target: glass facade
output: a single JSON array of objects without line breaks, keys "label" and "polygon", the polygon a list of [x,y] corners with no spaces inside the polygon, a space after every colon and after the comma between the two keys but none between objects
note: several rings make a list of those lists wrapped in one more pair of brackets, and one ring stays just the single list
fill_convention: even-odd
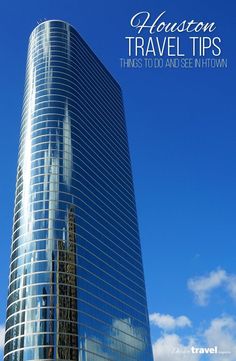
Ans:
[{"label": "glass facade", "polygon": [[35,28],[30,37],[28,56],[17,174],[6,327],[4,361],[57,360],[76,361],[153,361],[150,338],[143,269],[126,129],[121,91],[119,86],[73,27],[62,21],[53,20],[42,23]]}]

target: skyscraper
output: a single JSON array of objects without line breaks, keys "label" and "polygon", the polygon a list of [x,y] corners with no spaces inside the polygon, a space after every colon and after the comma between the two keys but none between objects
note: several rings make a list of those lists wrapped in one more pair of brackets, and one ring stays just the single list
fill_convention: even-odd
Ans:
[{"label": "skyscraper", "polygon": [[17,174],[10,270],[4,361],[50,360],[83,361],[152,361],[152,355],[142,260],[125,121],[120,87],[73,27],[63,21],[54,20],[41,23],[32,32],[29,45]]}]

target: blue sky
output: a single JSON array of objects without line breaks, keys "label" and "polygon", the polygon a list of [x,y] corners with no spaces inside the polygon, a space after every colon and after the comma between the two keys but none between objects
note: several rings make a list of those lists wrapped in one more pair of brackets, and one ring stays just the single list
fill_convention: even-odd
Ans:
[{"label": "blue sky", "polygon": [[[0,182],[1,253],[0,324],[4,324],[5,314],[16,167],[28,36],[41,19],[63,19],[74,25],[98,56],[119,82],[123,90],[133,169],[144,261],[149,310],[152,316],[151,328],[154,351],[160,353],[159,361],[183,361],[183,355],[170,355],[164,350],[179,347],[189,349],[191,345],[202,347],[217,346],[232,352],[224,360],[231,361],[236,341],[236,321],[234,317],[236,308],[236,229],[235,225],[236,213],[236,109],[235,104],[236,60],[235,31],[234,26],[236,5],[232,1],[225,4],[218,0],[182,1],[175,2],[168,0],[154,1],[150,0],[110,1],[47,0],[35,1],[2,1],[0,7],[2,16],[0,24],[2,54],[0,58],[1,80],[1,108],[2,130],[0,156],[2,171]],[[194,19],[217,22],[217,31],[222,39],[223,57],[228,59],[228,69],[121,69],[119,59],[127,55],[127,44],[124,38],[132,33],[129,22],[132,15],[143,10],[151,11],[154,16],[165,10],[170,20]],[[186,360],[223,360],[222,356],[200,357],[190,354]]]}]

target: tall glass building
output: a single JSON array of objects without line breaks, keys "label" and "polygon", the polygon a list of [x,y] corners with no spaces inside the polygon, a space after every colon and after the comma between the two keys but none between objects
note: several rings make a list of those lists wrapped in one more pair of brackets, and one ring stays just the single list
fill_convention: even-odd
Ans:
[{"label": "tall glass building", "polygon": [[142,261],[127,137],[121,90],[119,86],[74,28],[61,20],[44,21],[36,27],[30,36],[18,163],[11,253],[4,361],[57,360],[80,361],[153,361],[152,354]]}]

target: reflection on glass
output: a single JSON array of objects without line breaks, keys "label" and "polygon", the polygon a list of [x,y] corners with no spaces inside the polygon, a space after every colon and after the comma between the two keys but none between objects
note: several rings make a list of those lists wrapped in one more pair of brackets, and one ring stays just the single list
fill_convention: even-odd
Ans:
[{"label": "reflection on glass", "polygon": [[66,232],[67,236],[66,239],[58,240],[57,282],[57,294],[58,298],[57,309],[57,356],[59,359],[77,361],[78,359],[78,336],[77,313],[77,285],[76,278],[77,274],[76,269],[76,239],[75,234],[76,230],[75,225],[75,219],[73,207],[70,207],[68,213],[67,228]]}]

